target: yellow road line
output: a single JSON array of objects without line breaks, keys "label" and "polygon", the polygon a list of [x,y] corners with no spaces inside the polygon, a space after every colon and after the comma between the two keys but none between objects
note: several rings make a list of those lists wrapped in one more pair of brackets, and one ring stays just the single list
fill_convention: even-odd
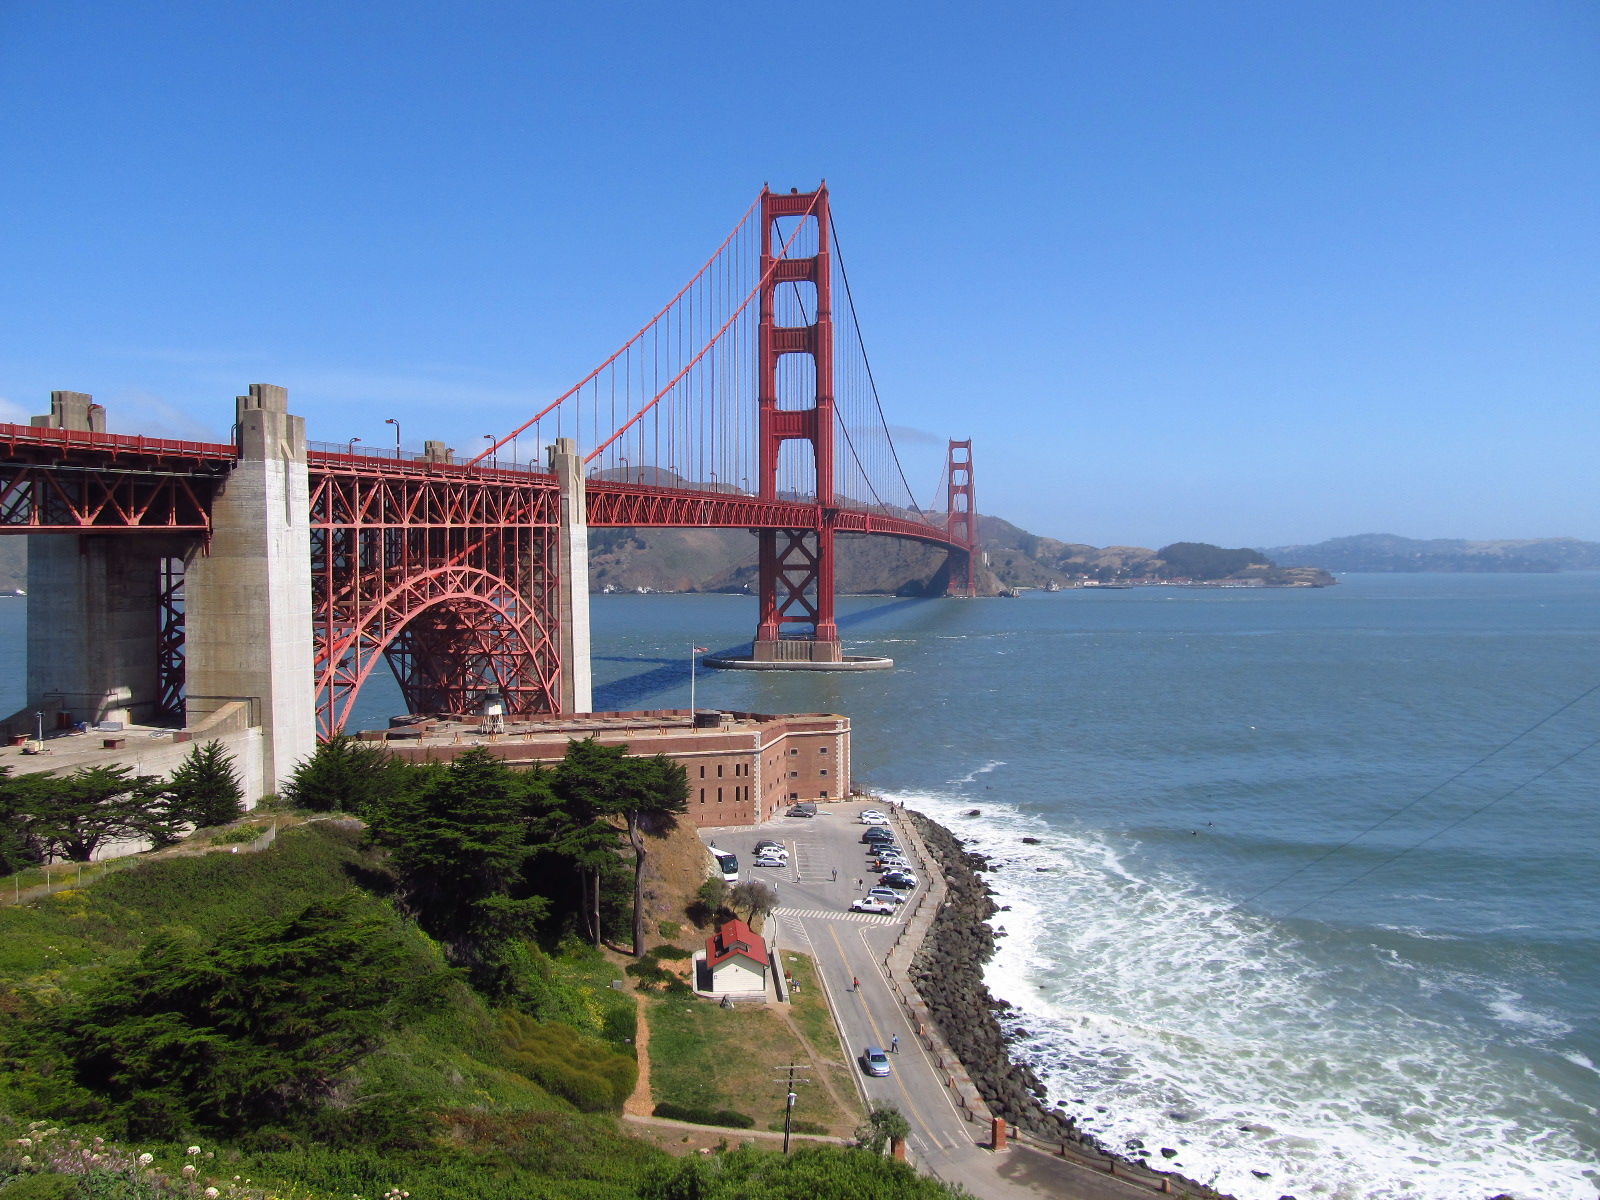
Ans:
[{"label": "yellow road line", "polygon": [[[904,1100],[928,1141],[941,1150],[945,1148],[944,1144],[931,1129],[907,1091],[899,1075],[895,1073],[891,1077],[897,1090]],[[867,1005],[863,1003],[862,1012],[881,1045],[883,1041],[883,1036]],[[833,923],[828,922],[829,932],[844,965],[848,968],[848,959],[838,938]],[[852,979],[857,977],[852,973]]]}]

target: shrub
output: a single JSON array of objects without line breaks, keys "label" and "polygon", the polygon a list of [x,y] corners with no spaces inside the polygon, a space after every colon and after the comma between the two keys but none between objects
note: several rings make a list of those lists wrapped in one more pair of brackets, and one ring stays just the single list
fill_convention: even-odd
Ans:
[{"label": "shrub", "polygon": [[199,1128],[227,1132],[309,1115],[337,1076],[370,1049],[396,1020],[436,1001],[450,976],[419,957],[406,942],[393,916],[352,896],[312,903],[284,917],[232,925],[210,945],[191,935],[167,932],[153,937],[134,961],[113,968],[79,997],[49,1017],[49,1041],[71,1063],[77,1083],[92,1092],[109,1116],[135,1134],[173,1137]]},{"label": "shrub", "polygon": [[673,945],[660,945],[649,952],[649,956],[660,960],[679,961],[688,959],[692,957],[692,952]]},{"label": "shrub", "polygon": [[619,1111],[637,1083],[637,1064],[631,1057],[583,1034],[570,1026],[555,1022],[540,1023],[518,1013],[506,1013],[502,1023],[508,1065],[584,1112]]},{"label": "shrub", "polygon": [[755,1121],[750,1117],[734,1110],[716,1109],[705,1106],[676,1104],[662,1101],[654,1106],[653,1116],[684,1121],[689,1123],[745,1129],[754,1127]]},{"label": "shrub", "polygon": [[255,841],[265,832],[261,827],[253,825],[245,825],[234,829],[228,830],[212,835],[209,840],[212,844],[223,845],[247,843]]},{"label": "shrub", "polygon": [[40,1173],[16,1178],[4,1187],[3,1194],[7,1200],[73,1200],[78,1191],[78,1180],[72,1176],[53,1173]]},{"label": "shrub", "polygon": [[660,936],[669,940],[676,939],[681,931],[680,922],[669,920],[662,920],[657,924]]}]

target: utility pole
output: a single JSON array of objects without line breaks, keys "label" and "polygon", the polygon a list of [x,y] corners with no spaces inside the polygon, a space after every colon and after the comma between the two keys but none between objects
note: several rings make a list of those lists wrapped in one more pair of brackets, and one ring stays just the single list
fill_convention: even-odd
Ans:
[{"label": "utility pole", "polygon": [[[790,1151],[793,1111],[798,1097],[794,1087],[798,1083],[808,1083],[812,1081],[807,1078],[796,1078],[795,1071],[806,1064],[780,1064],[775,1069],[787,1071],[787,1080],[783,1153],[787,1155]],[[773,1082],[785,1083],[781,1078]]]}]

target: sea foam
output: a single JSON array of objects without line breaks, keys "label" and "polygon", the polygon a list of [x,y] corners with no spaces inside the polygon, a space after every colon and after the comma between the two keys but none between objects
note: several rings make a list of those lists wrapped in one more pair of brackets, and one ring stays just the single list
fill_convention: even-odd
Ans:
[{"label": "sea foam", "polygon": [[[927,813],[996,865],[988,877],[1002,910],[991,923],[1005,934],[985,976],[992,991],[1015,1006],[1005,1023],[1016,1037],[1012,1054],[1034,1066],[1063,1110],[1113,1148],[1132,1151],[1141,1141],[1152,1161],[1249,1200],[1273,1200],[1287,1194],[1347,1199],[1480,1200],[1498,1193],[1563,1200],[1594,1200],[1594,1116],[1559,1072],[1526,1069],[1527,1038],[1558,1038],[1564,1027],[1492,984],[1413,960],[1354,931],[1304,921],[1280,922],[1236,907],[1190,880],[1138,864],[1137,846],[1101,832],[1067,830],[986,798],[976,819],[958,787],[1000,764],[990,762],[938,794],[891,793],[892,799]],[[1444,991],[1457,991],[1484,1019],[1451,1018],[1456,1009],[1422,1001]],[[1571,1066],[1593,1067],[1553,1044],[1543,1057]],[[1507,1053],[1513,1039],[1524,1057]]]}]

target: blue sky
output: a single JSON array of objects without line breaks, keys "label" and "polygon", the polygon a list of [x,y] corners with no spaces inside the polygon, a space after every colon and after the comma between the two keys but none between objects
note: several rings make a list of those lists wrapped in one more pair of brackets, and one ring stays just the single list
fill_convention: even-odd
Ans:
[{"label": "blue sky", "polygon": [[[975,437],[980,508],[1067,541],[1156,545],[1182,538],[1262,546],[1377,530],[1420,536],[1600,536],[1594,465],[1600,432],[1600,6],[1561,2],[893,4],[86,3],[0,0],[0,415],[43,411],[50,388],[88,390],[110,406],[113,429],[220,434],[246,383],[284,383],[318,439],[384,441],[393,415],[411,440],[507,429],[600,361],[686,280],[768,180],[780,188],[827,180],[889,420],[936,435]],[[931,446],[910,446],[914,477],[937,477]]]}]

